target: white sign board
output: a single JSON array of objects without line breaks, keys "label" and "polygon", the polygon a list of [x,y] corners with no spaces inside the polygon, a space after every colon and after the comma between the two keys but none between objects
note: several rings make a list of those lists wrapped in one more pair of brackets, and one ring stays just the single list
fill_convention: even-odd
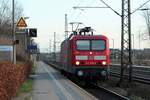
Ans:
[{"label": "white sign board", "polygon": [[13,51],[13,47],[11,46],[0,45],[0,51]]},{"label": "white sign board", "polygon": [[9,45],[0,45],[0,61],[12,61],[13,59],[13,46]]}]

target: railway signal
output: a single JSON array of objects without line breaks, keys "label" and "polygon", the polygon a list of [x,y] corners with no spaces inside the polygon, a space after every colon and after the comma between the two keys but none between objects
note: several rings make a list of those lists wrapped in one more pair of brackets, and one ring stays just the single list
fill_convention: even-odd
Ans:
[{"label": "railway signal", "polygon": [[29,29],[29,31],[28,36],[31,37],[37,37],[37,29],[36,28],[33,28]]}]

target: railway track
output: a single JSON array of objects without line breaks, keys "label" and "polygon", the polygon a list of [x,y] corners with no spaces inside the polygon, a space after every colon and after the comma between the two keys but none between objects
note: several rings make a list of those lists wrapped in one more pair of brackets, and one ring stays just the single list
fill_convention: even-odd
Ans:
[{"label": "railway track", "polygon": [[[150,73],[150,67],[146,66],[139,66],[133,65],[133,76],[132,74],[133,81],[145,84],[150,85],[150,77],[149,79]],[[111,69],[110,67],[111,73],[110,72],[111,76],[118,77],[119,79],[120,75],[120,65],[119,64],[118,64],[111,65]],[[125,70],[124,77],[123,75],[124,79],[128,79],[128,74]]]},{"label": "railway track", "polygon": [[[86,91],[90,93],[100,100],[128,100],[130,99],[117,93],[105,88],[106,87],[98,86],[94,83],[90,83],[90,86],[89,84],[88,89],[87,87],[83,87]],[[56,64],[48,63],[49,64],[54,67],[57,68],[56,66],[58,66]]]},{"label": "railway track", "polygon": [[[133,81],[135,81],[141,83],[150,85],[150,78],[141,77],[139,76],[135,76],[133,75],[132,79],[133,77]],[[111,76],[117,77],[120,78],[120,73],[115,72],[111,72]],[[126,73],[124,76],[124,79],[128,79],[128,75]]]},{"label": "railway track", "polygon": [[88,88],[84,88],[85,90],[92,94],[100,100],[130,100],[130,99],[124,96],[110,90],[102,86],[99,86],[93,83],[90,83],[90,86]]},{"label": "railway track", "polygon": [[[133,69],[134,67],[133,74],[133,81],[134,81],[145,84],[150,85],[150,77],[149,79],[150,73],[150,68],[146,67],[145,69],[143,65],[143,67],[134,66]],[[120,69],[120,68],[118,64],[116,65],[112,65],[110,66],[114,68],[111,68],[111,74],[110,72],[111,76],[113,76],[119,78],[120,76],[120,71],[119,73]],[[129,79],[128,78],[127,72],[124,76],[125,79]],[[58,68],[56,67],[57,63],[53,64],[50,64],[54,66],[52,67]]]},{"label": "railway track", "polygon": [[[144,75],[146,78],[148,76],[149,78],[150,72],[150,67],[148,66],[140,66],[135,65],[131,66],[133,67],[133,73],[135,74]],[[116,71],[120,71],[121,69],[120,65],[121,66],[120,64],[112,64],[110,68],[111,70],[115,72]]]},{"label": "railway track", "polygon": [[[145,84],[150,85],[150,77],[149,79],[150,73],[150,68],[148,67],[141,66],[143,67],[135,66],[134,64],[133,69],[133,81],[134,81]],[[115,64],[110,66],[112,67],[111,70],[111,76],[113,76],[119,78],[120,76],[120,71],[119,73],[120,69],[120,65],[119,64]],[[59,63],[57,62],[53,64],[50,64],[54,66],[52,67],[58,68],[55,66]],[[124,76],[125,79],[129,79],[128,78],[127,72]]]}]

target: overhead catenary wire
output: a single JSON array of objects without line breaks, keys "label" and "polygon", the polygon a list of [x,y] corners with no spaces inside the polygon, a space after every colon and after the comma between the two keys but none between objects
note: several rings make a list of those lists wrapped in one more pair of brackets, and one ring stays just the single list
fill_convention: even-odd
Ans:
[{"label": "overhead catenary wire", "polygon": [[[79,17],[83,12],[83,10],[81,10],[81,11],[76,13],[75,10],[71,9],[69,12],[68,14],[67,12],[68,18],[68,22],[70,22],[76,20],[78,19],[76,18],[80,18]],[[85,0],[79,0],[79,2],[77,3],[77,7],[78,6],[85,3]],[[70,30],[71,26],[68,26],[68,30],[69,30]],[[69,32],[71,31],[69,31],[67,31]],[[71,19],[71,20],[70,21],[70,19]],[[69,34],[68,33],[68,35],[69,35]]]},{"label": "overhead catenary wire", "polygon": [[[95,3],[96,0],[92,0],[92,1],[87,3],[86,7],[89,8],[97,8],[95,7],[90,6]],[[80,13],[73,19],[75,20],[80,17],[82,17],[80,16],[84,14],[84,12],[83,14],[84,10],[85,9],[79,8],[81,10]],[[96,7],[99,8],[109,8],[107,7]],[[84,21],[86,18],[88,21],[88,17],[84,17]],[[80,6],[79,5],[72,8],[76,9],[76,7]],[[86,25],[82,23],[83,28],[85,25],[86,27]],[[77,28],[80,26],[77,26],[76,31],[77,29]],[[83,6],[83,8],[84,8],[84,7]]]},{"label": "overhead catenary wire", "polygon": [[[81,8],[81,12],[78,12],[79,14],[76,15],[76,14],[74,10],[72,8],[68,14],[69,15],[70,15],[72,16],[68,19],[75,19],[73,18],[75,15],[78,16],[79,16],[83,10]],[[78,6],[85,3],[86,2],[82,0],[78,0],[81,2],[77,3],[77,7]]]},{"label": "overhead catenary wire", "polygon": [[132,14],[136,12],[137,10],[141,10],[139,9],[141,8],[149,2],[150,2],[150,0],[147,0],[147,1],[137,8],[132,12],[130,13]]},{"label": "overhead catenary wire", "polygon": [[[75,19],[79,18],[79,16],[83,14],[84,9],[79,9],[81,10],[78,14],[74,13],[75,12],[71,10],[72,13],[68,13],[71,15],[70,19],[73,20],[77,20]],[[109,5],[103,0],[99,0],[108,7],[118,15],[121,16],[121,14],[120,14]],[[79,3],[76,5],[78,6],[82,4],[85,4],[85,1],[83,0],[79,0]],[[90,1],[89,5],[90,5],[95,2],[97,0],[92,0],[92,3]],[[150,1],[150,0],[149,0],[145,2],[144,5]],[[133,12],[134,12],[134,11],[133,10]],[[75,14],[76,14],[76,15],[75,16]]]},{"label": "overhead catenary wire", "polygon": [[[73,18],[73,20],[77,20],[83,13],[84,11],[85,10],[81,8],[79,13]],[[83,5],[89,6],[93,4],[95,4],[93,3],[97,0],[93,0],[90,2],[85,1],[87,2],[86,5],[84,1],[82,4]],[[81,4],[81,3],[76,6],[77,7],[81,5]],[[73,8],[75,9],[74,6]],[[85,18],[84,17],[84,19],[85,19]]]},{"label": "overhead catenary wire", "polygon": [[[67,14],[72,16],[68,18],[75,22],[78,20],[79,20],[79,19],[83,13],[84,11],[84,9],[80,9],[80,12],[77,14],[78,13],[74,13],[74,10],[71,14]],[[92,0],[88,2],[86,0],[86,4],[85,5],[85,0],[82,0],[82,2],[80,1],[77,5],[77,6],[82,5],[90,6],[95,3],[96,0]],[[84,17],[84,19],[85,21],[85,18],[89,18],[88,17]],[[106,7],[105,7],[103,8],[108,8]],[[67,27],[70,28],[70,27],[71,26]],[[78,26],[77,27],[78,29]]]},{"label": "overhead catenary wire", "polygon": [[118,15],[121,16],[123,15],[120,14],[110,6],[105,2],[102,0],[100,0],[101,2],[113,11]]}]

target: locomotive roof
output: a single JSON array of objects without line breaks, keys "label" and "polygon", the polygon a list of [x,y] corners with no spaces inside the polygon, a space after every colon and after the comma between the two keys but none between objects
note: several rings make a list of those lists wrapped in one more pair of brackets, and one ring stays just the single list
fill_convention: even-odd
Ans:
[{"label": "locomotive roof", "polygon": [[67,39],[71,40],[75,38],[78,39],[78,38],[81,39],[93,39],[91,38],[99,39],[100,38],[107,39],[107,37],[103,35],[73,35]]},{"label": "locomotive roof", "polygon": [[72,35],[74,34],[70,35],[71,36],[63,41],[63,42],[74,39],[107,39],[105,40],[109,39],[105,36],[103,35]]}]

